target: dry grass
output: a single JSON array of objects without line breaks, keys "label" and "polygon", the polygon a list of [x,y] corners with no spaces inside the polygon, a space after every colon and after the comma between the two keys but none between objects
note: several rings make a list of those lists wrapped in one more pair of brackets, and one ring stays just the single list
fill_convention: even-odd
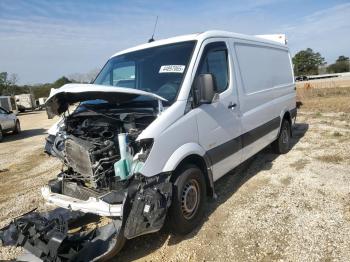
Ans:
[{"label": "dry grass", "polygon": [[333,131],[333,136],[336,137],[342,137],[343,135],[343,134],[337,131],[335,131],[334,133]]},{"label": "dry grass", "polygon": [[321,155],[323,156],[319,156],[315,158],[323,162],[329,163],[338,164],[344,161],[344,158],[342,156],[338,155]]},{"label": "dry grass", "polygon": [[322,112],[343,112],[350,113],[350,86],[346,87],[322,88],[307,88],[301,87],[297,88],[297,100],[302,102],[303,104],[301,108],[302,110]]},{"label": "dry grass", "polygon": [[298,171],[304,169],[305,167],[309,162],[308,160],[304,159],[300,159],[290,164],[290,166],[294,168]]},{"label": "dry grass", "polygon": [[322,88],[326,88],[345,87],[350,86],[350,78],[348,77],[336,77],[338,78],[334,78],[322,79],[314,80],[299,82],[296,83],[298,89],[299,88],[305,88],[308,86],[310,86],[312,88],[318,88],[316,89]]}]

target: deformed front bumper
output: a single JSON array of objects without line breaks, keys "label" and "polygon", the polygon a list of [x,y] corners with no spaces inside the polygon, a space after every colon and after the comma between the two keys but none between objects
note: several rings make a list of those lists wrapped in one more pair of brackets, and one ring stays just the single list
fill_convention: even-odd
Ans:
[{"label": "deformed front bumper", "polygon": [[[108,257],[123,243],[124,238],[129,239],[160,230],[164,223],[167,211],[171,203],[172,195],[172,184],[170,180],[170,174],[160,174],[150,178],[140,176],[132,179],[125,189],[112,190],[102,195],[87,195],[77,187],[67,184],[75,192],[62,191],[62,181],[58,180],[50,181],[48,186],[42,188],[42,196],[50,203],[60,207],[45,213],[31,212],[14,219],[10,224],[0,230],[0,245],[10,245],[21,246],[37,257],[44,261],[94,261]],[[107,223],[94,224],[96,228],[84,227],[89,221],[84,213],[90,213],[102,216],[109,216]]]},{"label": "deformed front bumper", "polygon": [[65,195],[57,193],[52,192],[49,186],[44,186],[41,190],[42,195],[45,200],[49,203],[63,208],[69,209],[73,211],[80,211],[85,213],[89,213],[96,214],[102,216],[117,217],[121,217],[123,213],[123,203],[117,204],[110,204],[104,201],[103,199],[95,197],[91,197],[87,200],[82,200]]},{"label": "deformed front bumper", "polygon": [[[62,208],[58,208],[47,212],[39,213],[34,210],[20,217],[14,219],[11,223],[0,230],[0,245],[8,246],[12,245],[17,246],[21,246],[27,250],[27,254],[23,254],[15,261],[51,261],[55,262],[74,261],[99,261],[109,257],[119,245],[123,245],[122,228],[122,221],[119,219],[110,219],[103,224],[98,225],[101,220],[94,220],[95,224],[89,229],[81,226],[91,221],[85,214],[79,212],[75,212]],[[74,232],[69,231],[74,227]]]}]

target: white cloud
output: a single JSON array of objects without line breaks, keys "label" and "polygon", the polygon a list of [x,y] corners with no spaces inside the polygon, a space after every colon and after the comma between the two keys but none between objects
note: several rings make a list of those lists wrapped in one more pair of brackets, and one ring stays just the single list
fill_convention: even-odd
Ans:
[{"label": "white cloud", "polygon": [[329,63],[333,63],[336,58],[340,55],[345,55],[349,56],[350,52],[350,3],[335,6],[331,8],[320,10],[288,25],[281,27],[281,30],[287,33],[291,49],[294,53],[302,49],[309,47],[321,53]]}]

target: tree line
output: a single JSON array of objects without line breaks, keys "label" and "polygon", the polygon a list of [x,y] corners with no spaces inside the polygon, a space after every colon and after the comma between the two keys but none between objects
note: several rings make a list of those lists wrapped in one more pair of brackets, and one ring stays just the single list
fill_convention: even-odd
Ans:
[{"label": "tree line", "polygon": [[72,83],[73,81],[64,76],[58,79],[52,83],[39,84],[35,85],[18,85],[18,78],[17,74],[9,74],[6,72],[0,72],[0,95],[7,96],[11,96],[25,93],[29,93],[33,95],[35,99],[42,97],[48,97],[50,92],[51,88],[58,88],[68,83]]},{"label": "tree line", "polygon": [[350,66],[349,57],[347,57],[342,55],[338,57],[335,63],[331,64],[327,66],[327,64],[324,59],[319,52],[315,52],[310,48],[305,49],[307,50],[302,50],[295,54],[295,55],[292,59],[293,64],[294,68],[294,73],[296,76],[311,75],[316,75],[320,73],[320,69],[324,69],[322,73],[341,73],[350,71]]}]

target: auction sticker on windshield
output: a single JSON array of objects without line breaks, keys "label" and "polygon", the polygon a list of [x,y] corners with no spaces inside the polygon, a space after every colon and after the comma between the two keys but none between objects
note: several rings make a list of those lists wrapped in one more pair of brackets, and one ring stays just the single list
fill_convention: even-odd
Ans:
[{"label": "auction sticker on windshield", "polygon": [[160,67],[159,73],[183,73],[185,69],[185,65],[164,65]]}]

